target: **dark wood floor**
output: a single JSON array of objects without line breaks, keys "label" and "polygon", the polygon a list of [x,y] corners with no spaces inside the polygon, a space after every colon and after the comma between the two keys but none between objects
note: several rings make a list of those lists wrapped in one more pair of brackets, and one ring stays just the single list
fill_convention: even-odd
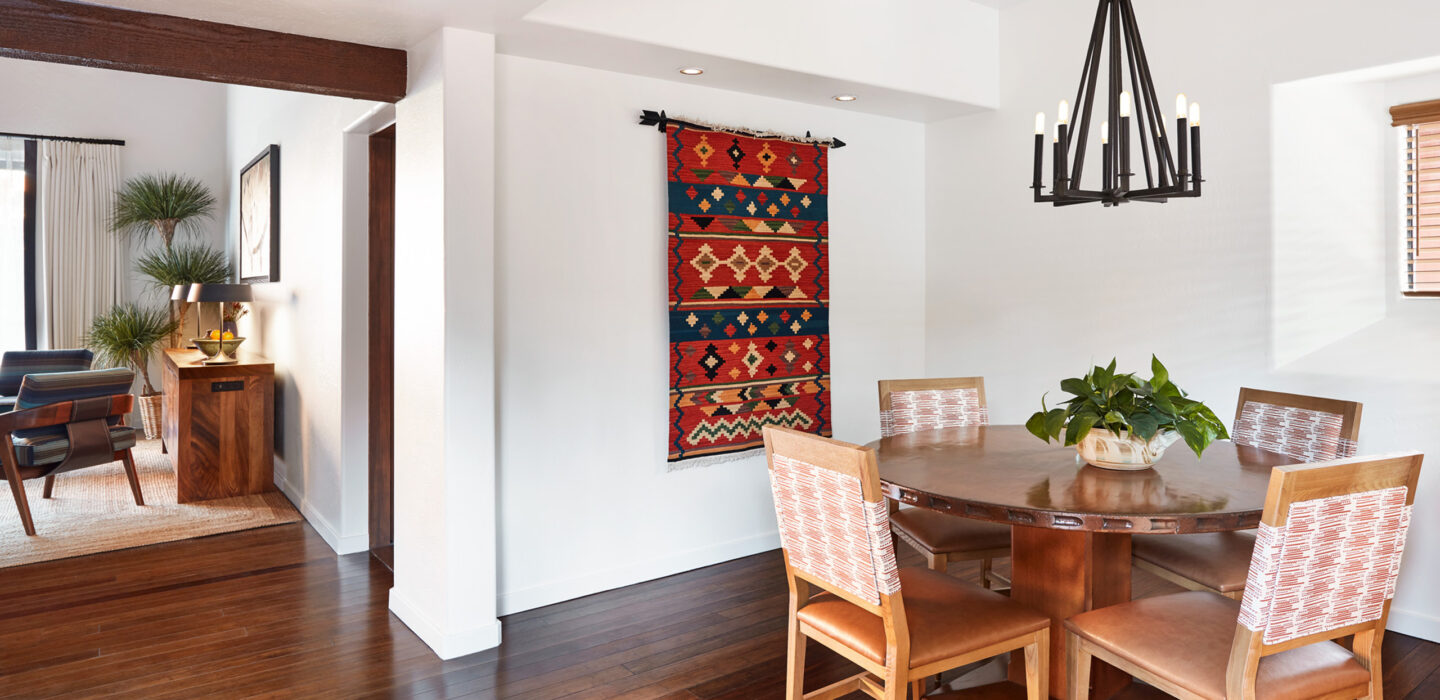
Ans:
[{"label": "dark wood floor", "polygon": [[[166,698],[227,697],[603,698],[734,699],[783,697],[785,582],[778,552],[760,554],[663,579],[505,617],[502,648],[443,663],[386,609],[390,571],[364,554],[338,558],[306,524],[296,524],[36,565],[0,570],[0,694],[6,697],[87,696]],[[1440,646],[1394,633],[1387,635],[1384,661],[1387,698],[1440,698]],[[851,666],[829,652],[812,645],[806,686],[815,687],[850,674]],[[1170,584],[1137,574],[1136,595],[1167,592]]]}]

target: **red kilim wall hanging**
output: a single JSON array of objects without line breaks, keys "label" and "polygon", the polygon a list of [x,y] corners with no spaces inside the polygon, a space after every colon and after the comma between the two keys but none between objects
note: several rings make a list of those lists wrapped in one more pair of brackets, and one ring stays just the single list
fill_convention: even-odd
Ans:
[{"label": "red kilim wall hanging", "polygon": [[668,459],[674,469],[731,459],[763,445],[761,428],[776,425],[831,436],[827,150],[844,144],[835,140],[795,139],[723,129],[646,113],[666,133],[668,168],[670,402]]}]

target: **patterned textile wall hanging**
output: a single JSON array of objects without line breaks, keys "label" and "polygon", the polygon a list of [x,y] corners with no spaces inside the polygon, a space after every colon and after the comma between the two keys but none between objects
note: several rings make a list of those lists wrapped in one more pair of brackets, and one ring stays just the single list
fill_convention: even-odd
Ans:
[{"label": "patterned textile wall hanging", "polygon": [[669,223],[669,330],[671,373],[668,457],[672,470],[732,459],[763,445],[761,430],[765,425],[778,425],[831,436],[827,155],[830,142],[760,137],[673,122],[661,123],[667,136]]}]

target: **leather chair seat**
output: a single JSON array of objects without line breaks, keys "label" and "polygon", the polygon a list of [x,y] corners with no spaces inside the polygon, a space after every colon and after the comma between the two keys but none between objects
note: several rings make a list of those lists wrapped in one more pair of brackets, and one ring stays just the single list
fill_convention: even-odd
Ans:
[{"label": "leather chair seat", "polygon": [[[910,632],[910,667],[914,668],[1037,631],[1049,625],[1049,619],[1001,595],[932,570],[921,568],[903,568],[899,570],[906,618]],[[881,617],[829,593],[821,593],[798,611],[797,618],[879,664],[885,664],[886,637]]]},{"label": "leather chair seat", "polygon": [[[1224,700],[1226,673],[1241,603],[1210,592],[1194,591],[1143,599],[1083,613],[1066,620],[1067,629],[1163,679],[1211,700]],[[1370,675],[1348,650],[1333,642],[1320,642],[1282,652],[1260,659],[1256,683],[1256,697],[1271,700],[1299,700],[1318,697],[1348,689],[1357,689],[1355,697],[1365,694]]]},{"label": "leather chair seat", "polygon": [[890,514],[890,521],[893,529],[938,554],[1006,548],[1010,547],[1010,526],[972,519],[920,508],[906,508]]},{"label": "leather chair seat", "polygon": [[1244,591],[1255,542],[1255,531],[1204,533],[1180,535],[1142,535],[1133,538],[1133,557],[1175,573],[1217,591],[1224,593]]}]

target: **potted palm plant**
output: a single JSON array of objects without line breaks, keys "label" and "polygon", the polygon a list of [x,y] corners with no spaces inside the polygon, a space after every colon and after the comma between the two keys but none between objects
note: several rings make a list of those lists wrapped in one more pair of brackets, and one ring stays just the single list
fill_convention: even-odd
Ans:
[{"label": "potted palm plant", "polygon": [[165,309],[149,309],[133,304],[118,304],[95,318],[85,337],[85,342],[106,366],[129,366],[141,378],[142,390],[139,399],[143,427],[147,440],[160,437],[161,416],[161,396],[149,379],[148,364],[158,345],[175,331],[178,323],[169,317]]},{"label": "potted palm plant", "polygon": [[198,179],[180,175],[163,173],[141,175],[126,181],[117,193],[110,224],[112,231],[143,240],[153,234],[161,237],[165,249],[170,250],[177,229],[192,234],[198,233],[200,220],[213,217],[216,200],[207,186]]},{"label": "potted palm plant", "polygon": [[[203,246],[177,248],[172,244],[177,230],[192,234],[199,233],[201,220],[213,218],[216,201],[209,188],[198,179],[175,174],[162,173],[141,175],[126,181],[117,193],[110,223],[112,231],[143,242],[153,235],[159,236],[163,244],[162,248],[143,257],[138,262],[137,271],[151,278],[159,288],[169,289],[178,284],[228,282],[228,263],[223,254]],[[176,300],[171,302],[170,319],[180,321],[169,340],[170,347],[180,347],[182,334],[180,330],[189,306],[188,301]]]},{"label": "potted palm plant", "polygon": [[[209,247],[198,245],[178,245],[152,251],[142,256],[136,263],[136,271],[149,279],[157,290],[169,292],[175,285],[200,284],[223,284],[229,281],[229,262],[224,254]],[[171,319],[177,321],[177,329],[169,338],[169,347],[179,347],[182,343],[184,323],[191,305],[187,300],[171,300]]]},{"label": "potted palm plant", "polygon": [[1049,409],[1042,395],[1042,410],[1032,415],[1025,425],[1031,433],[1046,441],[1063,439],[1064,446],[1074,445],[1088,464],[1111,469],[1146,469],[1159,460],[1167,447],[1182,438],[1198,457],[1215,440],[1229,438],[1225,427],[1204,403],[1191,399],[1169,379],[1168,369],[1152,355],[1152,378],[1143,381],[1132,373],[1117,373],[1114,359],[1107,367],[1095,367],[1083,377],[1064,379],[1059,386],[1073,396],[1060,407]]}]

